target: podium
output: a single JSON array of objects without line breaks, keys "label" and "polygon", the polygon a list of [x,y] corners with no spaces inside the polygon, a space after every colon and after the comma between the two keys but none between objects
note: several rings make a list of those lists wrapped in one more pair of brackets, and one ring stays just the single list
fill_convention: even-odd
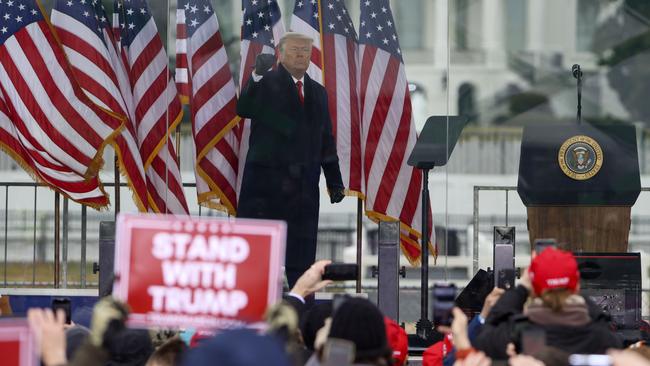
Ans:
[{"label": "podium", "polygon": [[529,234],[531,246],[535,238],[555,238],[566,250],[596,252],[626,252],[631,221],[631,208],[641,191],[635,127],[623,125],[582,125],[534,125],[525,127],[522,140],[517,191],[527,209]]}]

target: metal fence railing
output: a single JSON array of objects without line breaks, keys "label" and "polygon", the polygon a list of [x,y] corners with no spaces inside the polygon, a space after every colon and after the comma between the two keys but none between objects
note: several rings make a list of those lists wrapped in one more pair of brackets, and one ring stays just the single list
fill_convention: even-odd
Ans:
[{"label": "metal fence railing", "polygon": [[[53,191],[44,184],[29,182],[0,182],[0,240],[2,260],[0,262],[0,287],[9,288],[23,287],[42,288],[78,288],[82,289],[97,287],[97,277],[93,270],[93,262],[98,262],[99,221],[114,220],[115,212],[87,210],[85,206],[73,202]],[[225,216],[225,214],[198,206],[193,215],[204,216]],[[184,183],[184,188],[195,188],[195,183]],[[103,184],[108,188],[115,188],[115,183],[109,182]],[[128,188],[126,183],[121,183],[120,190]]]},{"label": "metal fence railing", "polygon": [[[98,285],[98,277],[96,273],[94,263],[99,262],[99,225],[101,221],[113,221],[116,212],[88,210],[84,206],[62,197],[45,185],[32,182],[0,182],[0,288],[13,289],[13,293],[24,293],[30,289],[96,289]],[[321,220],[318,237],[317,258],[326,258],[335,261],[344,261],[344,249],[355,244],[356,226],[356,214],[350,213],[327,216]],[[190,208],[190,214],[195,216],[228,217],[223,212],[196,205]],[[189,198],[196,183],[183,183]],[[108,182],[104,184],[108,192],[114,190],[115,183]],[[121,183],[122,197],[130,197],[126,194],[127,184]],[[112,200],[118,195],[113,191]]]}]

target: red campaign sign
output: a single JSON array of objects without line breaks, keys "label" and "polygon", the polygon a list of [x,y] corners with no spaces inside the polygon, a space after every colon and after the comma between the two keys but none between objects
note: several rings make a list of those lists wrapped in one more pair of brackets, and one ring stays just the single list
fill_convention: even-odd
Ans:
[{"label": "red campaign sign", "polygon": [[4,319],[0,321],[0,355],[2,355],[2,366],[32,366],[36,365],[36,358],[34,346],[34,341],[27,322],[23,319]]},{"label": "red campaign sign", "polygon": [[262,322],[265,310],[280,299],[282,286],[281,269],[283,265],[286,230],[286,223],[277,221],[239,219],[235,220],[153,215],[120,214],[117,220],[116,239],[114,296],[128,303],[131,309],[128,325],[136,327],[189,327],[208,330],[250,325],[255,326]]}]

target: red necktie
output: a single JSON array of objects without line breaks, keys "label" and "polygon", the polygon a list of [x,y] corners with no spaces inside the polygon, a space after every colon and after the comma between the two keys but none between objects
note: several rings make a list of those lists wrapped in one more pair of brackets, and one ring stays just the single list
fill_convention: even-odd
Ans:
[{"label": "red necktie", "polygon": [[298,91],[298,96],[301,103],[302,104],[304,104],[304,97],[302,88],[303,84],[300,80],[296,82],[296,84]]}]

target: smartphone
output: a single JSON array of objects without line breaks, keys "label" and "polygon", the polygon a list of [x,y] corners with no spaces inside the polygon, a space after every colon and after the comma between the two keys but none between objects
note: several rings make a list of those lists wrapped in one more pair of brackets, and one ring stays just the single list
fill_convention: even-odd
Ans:
[{"label": "smartphone", "polygon": [[329,338],[325,344],[323,350],[323,366],[344,366],[351,365],[355,357],[355,344],[348,340],[333,338]]},{"label": "smartphone", "polygon": [[534,242],[534,246],[536,254],[540,254],[545,249],[550,247],[557,248],[558,244],[556,239],[550,238],[544,238],[540,239],[536,239]]},{"label": "smartphone", "polygon": [[612,360],[610,356],[606,355],[584,354],[574,354],[569,356],[569,364],[572,366],[608,366],[612,365]]},{"label": "smartphone", "polygon": [[349,263],[332,263],[325,266],[324,271],[322,278],[324,280],[341,281],[356,280],[358,273],[358,265]]},{"label": "smartphone", "polygon": [[495,281],[494,286],[505,289],[514,288],[515,275],[514,246],[511,244],[494,244],[494,279]]},{"label": "smartphone", "polygon": [[59,309],[63,309],[65,313],[66,324],[70,324],[71,322],[71,303],[69,298],[54,298],[51,305],[52,311],[56,314],[58,310]]},{"label": "smartphone", "polygon": [[452,310],[455,305],[456,287],[454,284],[448,283],[435,283],[433,290],[433,300],[432,304],[433,308],[433,318],[434,326],[439,326],[443,325],[450,326],[453,319]]},{"label": "smartphone", "polygon": [[544,329],[538,328],[530,328],[522,331],[521,336],[521,352],[526,355],[533,355],[541,351],[546,345],[546,333]]}]

